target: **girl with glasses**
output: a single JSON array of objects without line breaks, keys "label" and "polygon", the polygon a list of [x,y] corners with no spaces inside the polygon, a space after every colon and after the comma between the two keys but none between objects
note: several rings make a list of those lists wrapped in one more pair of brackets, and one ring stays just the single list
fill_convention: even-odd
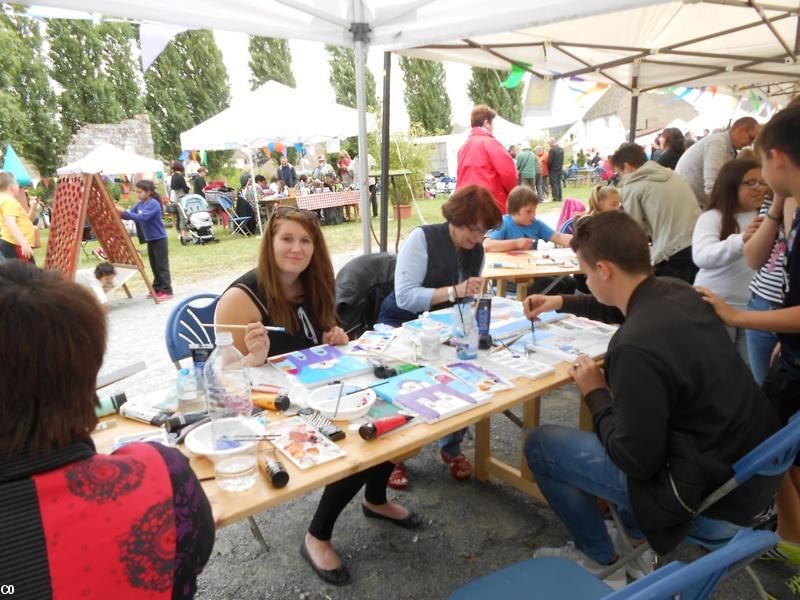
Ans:
[{"label": "girl with glasses", "polygon": [[[754,274],[744,257],[744,246],[753,235],[761,221],[757,212],[763,201],[767,188],[763,180],[759,162],[747,159],[737,159],[727,163],[721,168],[711,193],[709,207],[698,219],[694,230],[692,244],[692,257],[699,270],[694,284],[707,288],[738,309],[745,309],[749,300],[749,286]],[[728,332],[744,361],[748,360],[745,332],[742,328],[728,327]]]}]

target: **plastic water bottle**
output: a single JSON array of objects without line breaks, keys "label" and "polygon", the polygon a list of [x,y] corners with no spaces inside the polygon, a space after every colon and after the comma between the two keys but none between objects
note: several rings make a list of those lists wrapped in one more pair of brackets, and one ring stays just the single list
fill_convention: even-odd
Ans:
[{"label": "plastic water bottle", "polygon": [[216,339],[217,346],[206,363],[204,369],[204,376],[207,406],[209,415],[212,419],[224,417],[249,417],[252,411],[251,390],[251,382],[243,355],[234,346],[231,332],[218,332]]},{"label": "plastic water bottle", "polygon": [[213,457],[216,481],[220,488],[229,492],[241,492],[250,489],[256,482],[258,474],[255,443],[238,441],[230,437],[234,436],[252,434],[253,430],[246,426],[246,420],[252,413],[251,383],[244,357],[233,345],[232,333],[226,332],[219,332],[216,339],[217,346],[205,364],[204,374],[208,412],[212,420],[211,429],[211,443],[217,454]]},{"label": "plastic water bottle", "polygon": [[477,323],[470,303],[463,303],[454,305],[453,309],[454,335],[456,342],[456,353],[459,360],[469,360],[476,359],[478,354],[479,336]]},{"label": "plastic water bottle", "polygon": [[430,317],[429,313],[425,312],[422,317],[422,333],[420,339],[420,355],[423,360],[428,361],[434,361],[439,359],[440,341],[439,331]]},{"label": "plastic water bottle", "polygon": [[202,377],[199,377],[194,368],[184,368],[179,371],[176,382],[176,386],[178,402],[178,409],[181,414],[188,414],[202,412],[206,411],[206,403],[204,389],[202,382]]}]

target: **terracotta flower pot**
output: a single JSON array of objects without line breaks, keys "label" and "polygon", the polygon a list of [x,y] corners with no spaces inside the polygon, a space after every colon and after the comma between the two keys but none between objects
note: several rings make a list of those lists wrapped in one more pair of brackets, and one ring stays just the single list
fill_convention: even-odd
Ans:
[{"label": "terracotta flower pot", "polygon": [[405,220],[410,218],[412,214],[412,209],[411,205],[405,204],[400,205],[394,205],[394,213],[396,219]]}]

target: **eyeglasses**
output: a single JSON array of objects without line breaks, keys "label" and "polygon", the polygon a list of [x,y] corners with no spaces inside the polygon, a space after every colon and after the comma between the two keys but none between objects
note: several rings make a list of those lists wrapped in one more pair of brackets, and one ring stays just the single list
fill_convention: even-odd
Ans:
[{"label": "eyeglasses", "polygon": [[319,216],[316,212],[298,208],[291,206],[281,206],[275,208],[269,218],[283,218],[293,213],[298,213],[314,223],[319,220]]},{"label": "eyeglasses", "polygon": [[752,190],[755,190],[760,188],[764,188],[769,187],[765,181],[756,179],[750,179],[741,182],[740,185],[747,187]]},{"label": "eyeglasses", "polygon": [[474,227],[465,227],[465,228],[470,234],[477,235],[481,235],[481,236],[485,235],[487,230],[481,227],[477,226],[472,226]]}]

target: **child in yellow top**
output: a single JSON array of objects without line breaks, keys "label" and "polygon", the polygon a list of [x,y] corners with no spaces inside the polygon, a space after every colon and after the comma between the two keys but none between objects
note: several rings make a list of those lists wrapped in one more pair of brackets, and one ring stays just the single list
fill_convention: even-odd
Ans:
[{"label": "child in yellow top", "polygon": [[27,213],[17,199],[16,195],[19,191],[18,185],[13,175],[9,173],[0,173],[0,218],[0,255],[7,259],[15,258],[34,263],[33,254],[33,248],[35,237],[31,214],[35,213],[37,204],[35,200],[31,200],[30,207],[30,213]]}]

